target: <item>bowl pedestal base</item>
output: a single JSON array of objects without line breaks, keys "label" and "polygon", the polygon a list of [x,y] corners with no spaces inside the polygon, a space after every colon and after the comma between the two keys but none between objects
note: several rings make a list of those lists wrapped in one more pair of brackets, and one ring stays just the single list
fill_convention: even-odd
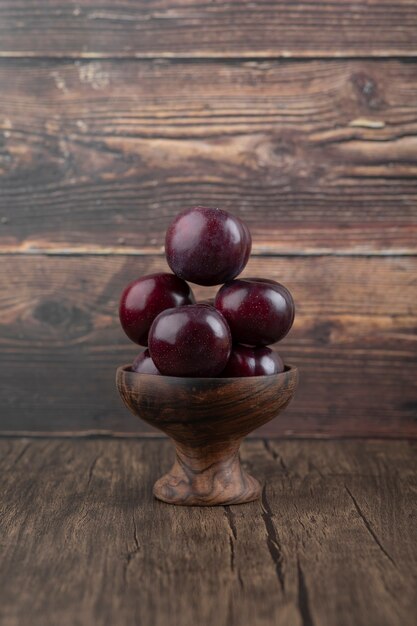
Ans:
[{"label": "bowl pedestal base", "polygon": [[258,481],[246,472],[241,465],[239,457],[239,450],[241,440],[225,443],[215,446],[190,446],[174,441],[176,452],[176,459],[171,470],[155,483],[153,491],[155,498],[170,504],[192,506],[207,506],[237,504],[250,502],[259,498],[261,493],[261,486]]}]

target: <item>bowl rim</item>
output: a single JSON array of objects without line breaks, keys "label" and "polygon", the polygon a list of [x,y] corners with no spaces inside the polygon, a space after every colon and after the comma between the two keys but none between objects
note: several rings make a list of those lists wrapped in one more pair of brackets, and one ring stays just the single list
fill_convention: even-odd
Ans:
[{"label": "bowl rim", "polygon": [[125,375],[127,374],[134,377],[140,377],[154,379],[156,375],[158,380],[168,380],[174,382],[183,381],[187,381],[196,383],[196,381],[209,381],[213,382],[226,381],[230,382],[243,381],[257,381],[276,378],[290,374],[298,374],[298,367],[288,363],[284,363],[285,368],[283,372],[267,375],[239,377],[182,377],[150,374],[138,372],[135,372],[130,369],[132,365],[131,363],[117,367],[117,374]]}]

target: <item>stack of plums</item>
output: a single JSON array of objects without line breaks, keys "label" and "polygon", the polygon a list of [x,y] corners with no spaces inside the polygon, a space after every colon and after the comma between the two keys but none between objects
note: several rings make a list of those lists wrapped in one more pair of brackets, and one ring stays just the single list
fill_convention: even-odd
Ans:
[{"label": "stack of plums", "polygon": [[[183,377],[237,377],[271,375],[283,371],[284,365],[279,355],[267,346],[281,340],[291,328],[294,318],[294,302],[288,289],[276,281],[260,278],[236,278],[246,266],[251,250],[251,235],[245,224],[238,218],[218,208],[195,207],[178,215],[167,230],[165,248],[167,261],[173,273],[157,273],[142,277],[128,285],[122,294],[119,311],[121,324],[128,337],[134,342],[148,348],[139,354],[132,366],[132,370],[141,373]],[[192,290],[186,281],[205,286],[222,285],[214,299],[196,303]]]}]

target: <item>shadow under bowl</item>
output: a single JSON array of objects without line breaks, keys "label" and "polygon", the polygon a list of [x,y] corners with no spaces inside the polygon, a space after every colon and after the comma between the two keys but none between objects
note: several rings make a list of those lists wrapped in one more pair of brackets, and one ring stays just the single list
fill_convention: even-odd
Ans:
[{"label": "shadow under bowl", "polygon": [[261,485],[241,467],[239,456],[239,447],[243,437],[276,417],[288,404],[292,398],[298,381],[298,372],[296,367],[287,364],[283,373],[268,376],[233,378],[185,378],[136,373],[131,371],[130,365],[117,368],[116,384],[123,401],[132,413],[165,433],[173,440],[176,450],[176,459],[170,471],[155,483],[154,494],[156,498],[172,504],[210,506],[243,503],[257,499],[261,492]]}]

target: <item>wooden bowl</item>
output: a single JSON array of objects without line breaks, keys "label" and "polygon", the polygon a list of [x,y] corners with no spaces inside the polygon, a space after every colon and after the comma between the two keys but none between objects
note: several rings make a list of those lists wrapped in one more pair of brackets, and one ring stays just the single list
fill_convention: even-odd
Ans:
[{"label": "wooden bowl", "polygon": [[123,401],[132,413],[165,433],[173,440],[176,450],[176,459],[170,471],[154,484],[154,496],[165,502],[180,505],[221,505],[243,503],[258,499],[261,491],[261,485],[241,467],[239,456],[239,447],[244,436],[276,417],[292,399],[298,380],[297,367],[287,366],[283,373],[268,376],[235,378],[182,378],[145,374],[132,372],[129,365],[117,369],[116,383]]}]

